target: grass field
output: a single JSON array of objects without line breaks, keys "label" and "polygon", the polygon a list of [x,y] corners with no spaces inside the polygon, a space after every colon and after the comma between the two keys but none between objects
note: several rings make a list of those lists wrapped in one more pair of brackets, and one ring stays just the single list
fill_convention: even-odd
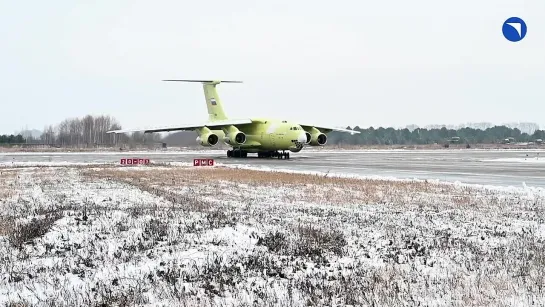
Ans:
[{"label": "grass field", "polygon": [[386,306],[502,306],[544,304],[545,270],[545,195],[537,190],[486,188],[419,181],[364,180],[314,175],[266,172],[244,169],[156,166],[145,167],[86,166],[1,169],[0,182],[0,303],[50,305],[128,306],[133,305],[166,306],[321,306],[325,305]]}]

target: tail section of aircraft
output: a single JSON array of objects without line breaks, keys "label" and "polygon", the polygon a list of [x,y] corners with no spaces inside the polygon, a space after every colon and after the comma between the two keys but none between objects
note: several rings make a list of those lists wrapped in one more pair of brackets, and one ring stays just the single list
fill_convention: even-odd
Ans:
[{"label": "tail section of aircraft", "polygon": [[226,120],[227,118],[223,108],[223,105],[219,96],[216,89],[216,85],[223,83],[243,83],[240,81],[225,81],[203,80],[162,80],[165,81],[194,82],[198,82],[203,84],[203,88],[210,122],[221,120]]}]

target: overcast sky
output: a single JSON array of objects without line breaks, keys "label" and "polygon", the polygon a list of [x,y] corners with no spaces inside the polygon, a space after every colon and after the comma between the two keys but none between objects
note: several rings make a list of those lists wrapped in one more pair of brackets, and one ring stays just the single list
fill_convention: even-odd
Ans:
[{"label": "overcast sky", "polygon": [[[124,128],[170,125],[205,121],[208,117],[200,84],[168,83],[161,79],[218,79],[243,80],[244,84],[221,84],[218,89],[228,116],[235,118],[268,116],[339,126],[403,126],[409,124],[454,124],[485,121],[495,123],[530,121],[545,126],[545,0],[479,0],[439,1],[435,0],[353,1],[280,0],[272,1],[123,1],[0,1],[0,133],[12,133],[24,127],[42,129],[47,124],[56,124],[66,118],[95,114],[110,115],[118,119]],[[509,42],[502,35],[502,23],[511,16],[523,17],[528,27],[527,37],[518,43]]]}]

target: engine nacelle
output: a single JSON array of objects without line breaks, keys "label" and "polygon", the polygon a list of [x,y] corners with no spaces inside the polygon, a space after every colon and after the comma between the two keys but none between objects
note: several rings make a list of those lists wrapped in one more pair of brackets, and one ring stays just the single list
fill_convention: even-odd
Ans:
[{"label": "engine nacelle", "polygon": [[202,146],[204,146],[209,147],[214,146],[218,143],[219,139],[219,138],[216,134],[212,133],[206,133],[208,134],[199,135],[196,140],[196,142]]},{"label": "engine nacelle", "polygon": [[305,145],[306,145],[310,144],[312,139],[312,135],[308,132],[305,131],[306,139]]},{"label": "engine nacelle", "polygon": [[327,136],[323,133],[317,133],[312,135],[311,136],[310,146],[324,146],[327,142]]},{"label": "engine nacelle", "polygon": [[233,145],[241,145],[245,143],[246,141],[246,136],[243,132],[239,131],[238,132],[231,134],[226,135],[225,139],[224,137],[224,141],[226,144]]}]

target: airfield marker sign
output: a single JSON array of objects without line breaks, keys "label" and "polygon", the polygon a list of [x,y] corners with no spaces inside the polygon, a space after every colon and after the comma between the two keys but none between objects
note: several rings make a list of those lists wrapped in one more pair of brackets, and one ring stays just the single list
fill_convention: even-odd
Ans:
[{"label": "airfield marker sign", "polygon": [[123,165],[147,165],[150,163],[150,159],[144,158],[121,158],[120,160],[120,164]]},{"label": "airfield marker sign", "polygon": [[193,165],[196,166],[214,166],[214,159],[194,159],[194,161]]}]

